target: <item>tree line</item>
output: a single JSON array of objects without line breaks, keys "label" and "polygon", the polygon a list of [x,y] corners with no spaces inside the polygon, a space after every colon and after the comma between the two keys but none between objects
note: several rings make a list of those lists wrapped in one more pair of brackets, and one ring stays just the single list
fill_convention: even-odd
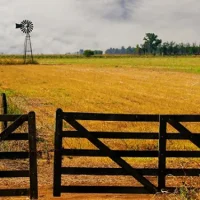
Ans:
[{"label": "tree line", "polygon": [[188,43],[177,43],[172,41],[170,42],[162,42],[162,40],[158,38],[158,36],[156,34],[152,33],[146,33],[146,34],[143,40],[144,40],[144,43],[139,45],[139,44],[134,47],[128,46],[130,47],[125,48],[123,45],[121,48],[110,48],[105,51],[105,54],[127,54],[146,55],[200,55],[200,44],[198,45],[195,43],[192,44]]}]

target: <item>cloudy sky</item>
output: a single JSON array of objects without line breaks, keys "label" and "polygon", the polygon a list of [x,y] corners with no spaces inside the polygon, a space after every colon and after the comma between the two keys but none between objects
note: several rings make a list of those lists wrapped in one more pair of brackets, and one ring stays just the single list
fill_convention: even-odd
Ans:
[{"label": "cloudy sky", "polygon": [[65,53],[79,51],[79,49],[100,49],[105,50],[110,47],[133,46],[142,43],[145,33],[150,32],[156,33],[163,41],[192,42],[200,43],[200,0],[111,0],[0,0],[0,53],[23,53],[23,44],[25,36],[19,29],[15,29],[15,23],[19,23],[25,19],[31,20],[34,24],[34,29],[31,35],[34,53]]}]

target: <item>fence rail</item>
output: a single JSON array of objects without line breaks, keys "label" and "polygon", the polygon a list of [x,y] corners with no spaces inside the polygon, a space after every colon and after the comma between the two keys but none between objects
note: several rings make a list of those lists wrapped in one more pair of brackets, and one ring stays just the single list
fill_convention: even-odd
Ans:
[{"label": "fence rail", "polygon": [[[10,122],[10,124],[6,126],[0,134],[0,143],[4,141],[17,140],[27,140],[29,144],[29,148],[28,152],[14,152],[16,151],[10,152],[0,152],[0,160],[7,159],[29,159],[29,169],[25,170],[14,170],[0,171],[0,178],[4,178],[25,177],[29,177],[30,183],[30,188],[22,189],[18,188],[12,189],[0,189],[0,196],[27,196],[29,195],[31,199],[37,199],[38,197],[38,191],[37,168],[37,163],[36,140],[36,131],[35,114],[34,112],[30,112],[30,113],[22,115],[0,115],[0,122]],[[28,132],[26,133],[13,133],[16,129],[25,123],[26,122],[28,122]]]},{"label": "fence rail", "polygon": [[[176,157],[177,158],[183,157],[184,158],[200,158],[200,151],[197,150],[193,151],[168,151],[166,147],[166,140],[189,140],[200,150],[200,133],[192,133],[179,122],[200,122],[200,115],[143,115],[121,114],[108,114],[86,113],[73,113],[64,112],[60,109],[58,109],[56,115],[55,147],[54,158],[54,185],[53,192],[54,196],[59,196],[66,192],[87,193],[154,193],[163,190],[161,189],[174,190],[176,187],[166,187],[166,174],[172,174],[175,176],[199,176],[200,172],[200,169],[196,168],[190,169],[182,169],[178,168],[174,169],[168,169],[166,166],[166,158]],[[101,186],[65,186],[61,184],[61,179],[62,175],[108,175],[131,176],[144,186],[143,187]],[[111,132],[89,131],[83,125],[78,122],[81,120],[88,120],[92,121],[96,120],[100,121],[131,122],[146,122],[150,123],[155,122],[159,123],[159,133],[127,132]],[[102,142],[99,138],[114,139],[149,139],[158,141],[158,151],[116,150],[112,150]],[[120,168],[107,168],[99,167],[101,168],[81,167],[66,167],[62,166],[62,159],[64,156],[97,157],[108,157],[114,161]],[[158,158],[158,168],[142,169],[135,168],[131,166],[120,157],[153,157]],[[68,149],[64,148],[62,140],[65,138],[86,138],[100,150],[86,149]],[[167,124],[169,124],[180,133],[167,133]],[[150,182],[146,176],[157,176],[157,183],[156,185]],[[63,123],[64,121],[74,128],[74,131],[69,130],[69,131],[64,130]]]}]

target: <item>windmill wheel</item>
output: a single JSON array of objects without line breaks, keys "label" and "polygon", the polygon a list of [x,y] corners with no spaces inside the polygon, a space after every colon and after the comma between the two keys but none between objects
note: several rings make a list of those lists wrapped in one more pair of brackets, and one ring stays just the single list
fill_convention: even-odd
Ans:
[{"label": "windmill wheel", "polygon": [[31,32],[33,29],[33,23],[31,21],[27,20],[23,20],[21,23],[21,28],[20,26],[21,31],[27,34]]}]

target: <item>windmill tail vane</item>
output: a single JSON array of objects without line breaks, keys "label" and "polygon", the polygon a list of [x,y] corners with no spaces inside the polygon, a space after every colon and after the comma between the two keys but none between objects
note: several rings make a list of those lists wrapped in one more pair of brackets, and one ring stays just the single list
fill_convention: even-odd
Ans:
[{"label": "windmill tail vane", "polygon": [[33,63],[32,44],[31,46],[30,32],[32,32],[33,28],[33,23],[31,21],[27,20],[24,20],[19,24],[16,23],[16,29],[21,29],[22,32],[26,34],[24,45],[24,64],[26,64],[27,60],[27,54],[30,53],[31,57],[31,62]]},{"label": "windmill tail vane", "polygon": [[22,26],[22,24],[17,24],[16,22],[16,29],[19,28],[23,27]]}]

